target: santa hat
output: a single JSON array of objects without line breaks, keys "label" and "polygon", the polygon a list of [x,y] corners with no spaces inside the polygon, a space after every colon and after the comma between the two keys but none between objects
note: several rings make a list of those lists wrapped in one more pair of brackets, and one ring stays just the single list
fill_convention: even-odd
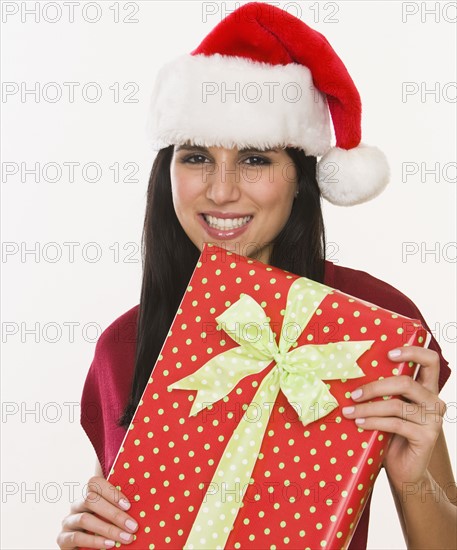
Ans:
[{"label": "santa hat", "polygon": [[[299,19],[276,7],[262,2],[251,2],[242,6],[223,19],[190,54],[179,56],[160,69],[153,89],[147,127],[153,149],[157,150],[169,145],[189,142],[196,145],[264,149],[289,146],[303,149],[307,154],[322,157],[318,163],[317,178],[323,196],[332,203],[346,206],[366,202],[381,193],[389,180],[389,169],[385,156],[379,149],[361,144],[361,103],[359,94],[345,66],[323,35],[312,29]],[[330,113],[337,144],[331,148]]]}]

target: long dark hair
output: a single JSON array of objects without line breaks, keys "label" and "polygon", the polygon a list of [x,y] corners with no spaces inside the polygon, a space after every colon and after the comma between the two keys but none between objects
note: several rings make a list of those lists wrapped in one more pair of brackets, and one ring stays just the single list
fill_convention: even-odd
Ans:
[{"label": "long dark hair", "polygon": [[[172,145],[159,151],[154,161],[148,185],[146,211],[142,239],[143,275],[141,294],[138,316],[135,367],[129,400],[117,425],[128,428],[155,364],[199,257],[200,252],[185,233],[176,216],[172,200],[170,166],[174,150]],[[323,283],[325,252],[325,234],[321,206],[321,197],[316,178],[316,157],[308,156],[300,149],[286,148],[285,150],[295,165],[299,193],[294,201],[289,219],[273,243],[269,263],[274,266]]]}]

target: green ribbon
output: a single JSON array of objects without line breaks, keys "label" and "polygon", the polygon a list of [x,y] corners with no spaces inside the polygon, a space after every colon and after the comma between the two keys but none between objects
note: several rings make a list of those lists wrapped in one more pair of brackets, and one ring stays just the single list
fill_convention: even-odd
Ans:
[{"label": "green ribbon", "polygon": [[[252,401],[232,435],[220,460],[184,547],[189,550],[224,548],[239,510],[258,456],[273,406],[281,389],[304,426],[323,417],[337,407],[338,403],[322,380],[359,378],[365,375],[355,361],[372,346],[374,340],[339,342],[319,345],[307,344],[297,347],[297,340],[325,297],[333,292],[331,288],[305,278],[298,278],[290,287],[278,346],[264,309],[250,296],[243,293],[239,300],[216,318],[219,329],[223,329],[239,346],[215,356],[195,372],[168,386],[169,390],[176,389],[197,390],[189,416],[195,415],[229,394],[244,377],[263,371],[274,361],[275,365],[262,380]],[[251,404],[261,408],[261,413],[254,422],[248,417]]]}]

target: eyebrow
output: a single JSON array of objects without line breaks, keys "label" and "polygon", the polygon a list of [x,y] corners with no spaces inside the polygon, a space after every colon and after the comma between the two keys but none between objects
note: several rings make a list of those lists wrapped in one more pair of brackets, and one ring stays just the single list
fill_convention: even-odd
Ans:
[{"label": "eyebrow", "polygon": [[[182,150],[187,150],[191,151],[196,150],[203,150],[208,151],[208,148],[203,146],[189,145],[183,144],[185,145],[180,145],[176,148],[176,152],[178,152]],[[278,152],[278,148],[264,149],[265,150],[249,147],[248,148],[244,148],[239,150],[239,153],[254,152],[264,153],[271,152]]]}]

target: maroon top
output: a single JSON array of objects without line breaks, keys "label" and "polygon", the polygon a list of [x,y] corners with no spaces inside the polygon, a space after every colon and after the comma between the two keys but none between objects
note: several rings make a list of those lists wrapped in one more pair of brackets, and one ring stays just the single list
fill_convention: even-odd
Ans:
[{"label": "maroon top", "polygon": [[[102,333],[96,345],[94,357],[86,378],[81,400],[81,424],[93,445],[106,478],[113,464],[126,433],[125,429],[116,425],[116,421],[120,416],[128,400],[134,369],[137,318],[139,306],[136,305],[118,318]],[[408,317],[421,320],[425,328],[431,332],[419,310],[411,300],[392,286],[364,272],[336,265],[326,260],[324,284],[361,299]],[[348,550],[365,549],[367,544],[369,514],[371,499],[371,493]],[[443,387],[451,372],[447,361],[443,358],[439,345],[433,335],[428,348],[438,352],[440,359],[439,390]]]}]

